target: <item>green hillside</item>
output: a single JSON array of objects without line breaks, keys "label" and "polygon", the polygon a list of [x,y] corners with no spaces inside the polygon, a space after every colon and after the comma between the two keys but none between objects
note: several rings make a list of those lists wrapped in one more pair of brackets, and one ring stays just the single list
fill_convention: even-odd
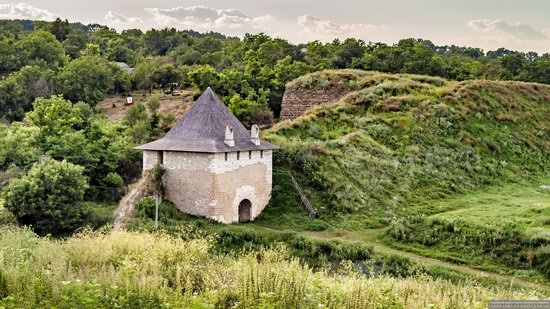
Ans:
[{"label": "green hillside", "polygon": [[[347,228],[381,227],[397,216],[418,211],[413,206],[496,184],[532,181],[548,175],[550,161],[550,87],[546,85],[512,82],[473,81],[467,82],[453,82],[438,78],[412,75],[395,75],[349,70],[337,71],[326,71],[304,76],[292,82],[290,86],[309,87],[346,86],[353,91],[339,102],[318,107],[305,116],[292,121],[282,122],[269,131],[265,138],[283,147],[276,159],[278,168],[287,167],[297,173],[320,209],[321,217],[338,215]],[[438,208],[425,211],[438,212]]]},{"label": "green hillside", "polygon": [[[336,228],[354,231],[388,227],[384,240],[388,245],[458,263],[543,281],[540,273],[550,276],[548,257],[550,210],[548,203],[550,192],[540,186],[550,183],[550,86],[528,83],[481,81],[455,82],[433,77],[413,75],[395,75],[351,70],[319,72],[299,78],[286,87],[292,91],[315,87],[329,91],[331,87],[348,88],[351,92],[338,102],[319,106],[299,119],[279,123],[266,134],[267,139],[283,147],[276,156],[274,197],[271,205],[257,224],[273,227],[313,230]],[[287,194],[291,189],[284,169],[292,170],[321,215],[319,220],[304,223],[298,199]],[[489,190],[485,198],[494,201],[488,207],[482,192]]]}]

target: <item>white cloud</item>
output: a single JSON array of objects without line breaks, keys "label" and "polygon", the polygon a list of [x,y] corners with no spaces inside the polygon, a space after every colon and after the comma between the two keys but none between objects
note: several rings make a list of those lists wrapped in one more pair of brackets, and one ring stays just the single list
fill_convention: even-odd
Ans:
[{"label": "white cloud", "polygon": [[266,23],[274,19],[269,15],[254,17],[245,14],[235,9],[216,9],[204,6],[194,6],[190,7],[177,7],[168,9],[152,8],[145,8],[146,12],[152,14],[155,20],[160,26],[179,25],[199,30],[230,29],[254,30],[262,29]]},{"label": "white cloud", "polygon": [[109,10],[105,16],[104,15],[105,20],[115,23],[123,24],[126,23],[137,23],[142,22],[142,19],[137,17],[126,17],[120,14],[113,11]]},{"label": "white cloud", "polygon": [[12,3],[8,4],[0,4],[0,19],[20,19],[43,20],[52,20],[56,18],[56,15],[44,9],[37,8],[29,5],[25,3]]},{"label": "white cloud", "polygon": [[315,16],[308,15],[304,15],[298,17],[298,23],[302,29],[302,33],[306,33],[323,36],[330,39],[337,37],[353,37],[364,38],[375,30],[379,30],[386,27],[382,25],[360,24],[338,24],[330,20],[320,18]]},{"label": "white cloud", "polygon": [[496,30],[509,34],[519,39],[524,40],[546,40],[550,39],[550,29],[546,29],[538,30],[524,23],[519,23],[511,24],[505,21],[498,19],[494,20],[482,19],[472,20],[467,23],[468,26],[473,29],[478,31],[489,32]]}]

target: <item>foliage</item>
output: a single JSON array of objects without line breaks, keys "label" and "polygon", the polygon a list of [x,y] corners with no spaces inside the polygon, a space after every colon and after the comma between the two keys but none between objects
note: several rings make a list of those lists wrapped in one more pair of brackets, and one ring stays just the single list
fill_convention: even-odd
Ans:
[{"label": "foliage", "polygon": [[[437,46],[430,41],[419,39],[404,39],[393,45],[361,41],[356,39],[336,40],[329,43],[312,42],[294,45],[283,39],[270,37],[264,34],[246,35],[242,38],[229,37],[218,33],[201,34],[191,30],[180,31],[170,28],[143,32],[137,29],[131,29],[120,32],[98,24],[86,25],[58,19],[52,22],[36,21],[3,21],[0,42],[0,75],[6,76],[19,70],[27,64],[58,72],[63,72],[64,78],[58,81],[53,93],[58,94],[62,93],[71,100],[82,100],[93,106],[108,91],[128,94],[137,89],[151,91],[156,88],[171,92],[179,87],[186,87],[192,84],[202,90],[210,86],[227,102],[237,94],[244,99],[251,96],[251,89],[268,93],[268,107],[275,117],[279,117],[285,84],[304,74],[325,69],[351,68],[396,73],[409,73],[435,75],[455,80],[487,79],[498,80],[515,80],[550,83],[549,54],[525,53],[501,49],[485,52],[479,48],[452,46]],[[136,69],[129,74],[116,70],[107,75],[103,62],[125,62]],[[10,114],[21,116],[31,105],[8,105]],[[81,80],[91,81],[91,85],[87,86]]]},{"label": "foliage", "polygon": [[63,66],[67,59],[62,44],[56,40],[55,36],[43,30],[38,30],[24,35],[17,41],[15,45],[22,66],[27,65],[36,65],[45,68],[57,69]]},{"label": "foliage", "polygon": [[65,161],[57,161],[50,159],[44,159],[32,167],[26,175],[19,179],[12,180],[4,192],[5,207],[14,214],[20,224],[30,225],[39,234],[51,234],[58,235],[73,231],[80,226],[83,220],[84,211],[82,203],[87,186],[86,178],[83,174],[84,168]]},{"label": "foliage", "polygon": [[7,146],[0,151],[0,170],[5,170],[12,166],[26,170],[42,156],[48,156],[57,160],[64,160],[82,166],[91,186],[91,190],[87,192],[88,196],[96,198],[116,199],[120,196],[122,186],[121,177],[131,175],[128,168],[122,169],[123,163],[132,156],[131,145],[127,140],[120,125],[112,123],[102,116],[94,116],[88,104],[74,104],[58,96],[54,96],[49,99],[38,98],[33,104],[34,110],[26,115],[25,122],[14,122],[10,128],[0,125],[0,144]]},{"label": "foliage", "polygon": [[115,71],[120,69],[115,66],[110,64],[105,60],[96,56],[85,56],[71,62],[63,69],[58,78],[59,89],[67,99],[74,101],[83,101],[91,105],[92,107],[104,98],[106,93],[114,86],[114,79]]}]

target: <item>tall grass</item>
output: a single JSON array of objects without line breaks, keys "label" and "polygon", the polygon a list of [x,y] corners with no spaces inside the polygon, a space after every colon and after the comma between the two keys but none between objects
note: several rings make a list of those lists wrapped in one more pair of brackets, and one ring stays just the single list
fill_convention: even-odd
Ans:
[{"label": "tall grass", "polygon": [[252,252],[235,256],[211,254],[209,239],[184,240],[159,233],[136,233],[120,231],[100,232],[84,232],[64,240],[37,237],[30,230],[13,227],[0,227],[0,307],[34,308],[41,307],[72,308],[76,307],[91,308],[176,308],[180,307],[209,308],[318,308],[322,306],[330,308],[415,308],[434,306],[443,308],[484,307],[489,299],[526,299],[545,297],[537,292],[480,287],[470,281],[457,284],[420,275],[416,277],[398,279],[386,277],[367,278],[355,272],[349,263],[343,262],[337,273],[325,270],[315,271],[295,259],[289,260],[285,248]]}]

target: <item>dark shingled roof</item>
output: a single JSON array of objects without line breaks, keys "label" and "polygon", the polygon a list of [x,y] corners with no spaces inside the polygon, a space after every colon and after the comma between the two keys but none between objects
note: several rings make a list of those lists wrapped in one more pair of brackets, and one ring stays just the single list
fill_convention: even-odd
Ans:
[{"label": "dark shingled roof", "polygon": [[[136,147],[136,149],[145,150],[183,151],[188,152],[205,152],[209,153],[224,152],[258,150],[267,150],[279,148],[277,146],[267,142],[261,141],[260,145],[255,145],[251,140],[250,133],[235,116],[234,116],[209,87],[197,100],[191,108],[177,124],[161,139]],[[224,144],[226,125],[233,127],[235,146],[231,147]]]}]

